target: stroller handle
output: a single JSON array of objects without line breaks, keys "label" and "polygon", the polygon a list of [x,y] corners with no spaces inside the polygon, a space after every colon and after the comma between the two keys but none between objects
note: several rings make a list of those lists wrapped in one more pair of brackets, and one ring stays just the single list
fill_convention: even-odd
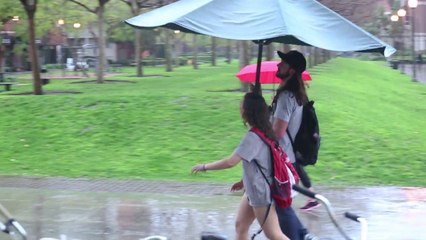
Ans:
[{"label": "stroller handle", "polygon": [[292,189],[310,198],[316,199],[316,197],[315,197],[317,194],[305,188],[301,187],[297,185],[292,185]]}]

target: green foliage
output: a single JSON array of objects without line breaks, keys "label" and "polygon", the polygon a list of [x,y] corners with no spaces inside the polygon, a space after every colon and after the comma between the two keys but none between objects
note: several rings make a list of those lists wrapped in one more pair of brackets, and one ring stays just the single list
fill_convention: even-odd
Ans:
[{"label": "green foliage", "polygon": [[381,31],[385,29],[390,23],[390,19],[385,15],[383,7],[378,7],[378,8],[374,10],[374,15],[369,21],[365,22],[362,24],[365,30],[373,34],[373,35],[377,35],[381,33]]},{"label": "green foliage", "polygon": [[121,1],[116,0],[116,1],[113,0],[107,5],[105,13],[105,21],[107,25],[108,38],[117,41],[134,41],[134,29],[123,22],[123,20],[132,17],[132,15],[129,6]]},{"label": "green foliage", "polygon": [[[163,68],[145,67],[145,73],[149,77],[133,78],[134,68],[126,68],[122,76],[106,77],[110,79],[135,81],[135,83],[107,84],[70,84],[72,80],[54,80],[43,88],[46,92],[59,90],[78,91],[83,94],[32,96],[9,96],[10,91],[0,93],[2,108],[0,131],[0,175],[13,175],[85,177],[95,178],[102,177],[125,179],[158,179],[196,181],[236,181],[241,175],[241,167],[222,171],[213,171],[193,176],[189,174],[192,165],[222,158],[230,154],[237,145],[245,130],[239,116],[239,103],[244,93],[229,91],[239,88],[239,81],[234,77],[238,69],[237,61],[230,65],[218,60],[219,66],[202,65],[200,70],[193,70],[191,66],[178,67],[174,72],[165,73]],[[322,134],[322,144],[318,165],[307,168],[315,184],[346,185],[382,185],[426,186],[426,153],[424,149],[426,142],[426,85],[412,83],[409,78],[382,63],[339,58],[309,70],[314,78],[308,90],[311,99],[315,100]],[[31,86],[14,86],[14,93],[31,90]],[[264,93],[268,102],[271,98],[271,93]],[[271,89],[272,85],[264,85],[264,89]],[[17,82],[25,83],[24,79]]]}]

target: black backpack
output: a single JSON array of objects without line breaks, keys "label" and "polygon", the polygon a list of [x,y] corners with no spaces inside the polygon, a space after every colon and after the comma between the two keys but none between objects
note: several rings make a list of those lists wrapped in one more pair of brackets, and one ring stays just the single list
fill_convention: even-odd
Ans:
[{"label": "black backpack", "polygon": [[310,101],[303,105],[302,119],[300,127],[295,137],[296,138],[292,138],[287,127],[287,133],[290,139],[296,159],[298,163],[304,166],[309,165],[313,165],[317,162],[320,145],[320,138],[319,125],[314,106],[314,101]]},{"label": "black backpack", "polygon": [[[320,145],[320,138],[319,125],[314,106],[314,101],[309,101],[303,106],[302,119],[301,124],[295,138],[291,136],[287,127],[287,133],[290,139],[295,156],[297,162],[304,166],[309,165],[313,165],[317,162]],[[276,104],[278,97],[278,93],[274,98],[274,99],[270,108],[271,112],[275,112]]]}]

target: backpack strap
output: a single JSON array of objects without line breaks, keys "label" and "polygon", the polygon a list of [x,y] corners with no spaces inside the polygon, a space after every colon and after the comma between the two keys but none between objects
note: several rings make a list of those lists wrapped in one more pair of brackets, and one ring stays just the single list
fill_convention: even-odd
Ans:
[{"label": "backpack strap", "polygon": [[[257,128],[251,128],[250,131],[255,133],[265,144],[269,146],[270,150],[271,160],[272,176],[274,176],[274,168],[272,150],[273,144],[271,140],[267,138],[261,130]],[[269,214],[273,199],[272,198],[272,192],[270,192],[271,202],[268,206],[265,216],[265,217],[261,225],[261,227],[257,232],[252,235],[251,240],[255,240],[253,239],[264,230],[262,228],[265,223]],[[271,184],[268,180],[260,165],[259,164],[256,159],[252,159],[258,168],[265,180],[268,184],[269,185]]]},{"label": "backpack strap", "polygon": [[[292,147],[294,153],[294,141],[289,131],[289,123],[286,130],[287,136],[288,134]],[[304,105],[302,105],[302,117],[301,121],[303,121],[303,117]],[[300,128],[302,126],[299,126],[299,130]],[[308,98],[308,102],[309,104],[309,100]]]},{"label": "backpack strap", "polygon": [[[272,172],[271,170],[271,175],[273,178],[274,174],[274,170],[273,157],[273,152],[272,154],[273,148],[275,143],[270,139],[259,129],[254,127],[249,130],[254,133],[268,146],[269,146],[270,152],[270,157]],[[259,169],[267,183],[270,184],[266,176],[262,170],[260,166],[256,160],[254,160],[255,163]]]},{"label": "backpack strap", "polygon": [[277,105],[278,98],[278,94],[276,94],[273,98],[273,100],[270,106],[269,107],[270,113],[273,115],[275,113]]},{"label": "backpack strap", "polygon": [[286,132],[289,137],[292,147],[292,148],[294,152],[294,142],[292,137],[289,131],[288,126],[287,127]]},{"label": "backpack strap", "polygon": [[[270,209],[272,204],[272,191],[271,194],[271,203],[268,205],[266,213],[263,221],[261,225],[259,230],[255,233],[252,235],[251,240],[254,240],[257,235],[260,234],[263,230],[263,228],[262,228],[266,221],[269,214]],[[253,159],[254,162],[259,169],[259,170],[264,178],[268,184],[269,185],[270,185],[269,181],[268,181],[266,176],[262,170],[260,165],[259,164],[256,159]],[[273,165],[272,168],[273,170]]]}]

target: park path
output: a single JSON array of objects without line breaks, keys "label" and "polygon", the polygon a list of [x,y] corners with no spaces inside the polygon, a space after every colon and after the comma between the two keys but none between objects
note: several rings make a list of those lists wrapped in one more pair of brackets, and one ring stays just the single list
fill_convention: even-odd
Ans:
[{"label": "park path", "polygon": [[[426,64],[424,63],[422,64],[417,64],[416,67],[416,80],[421,83],[426,84]],[[400,72],[409,76],[412,77],[413,73],[413,69],[412,64],[399,64],[398,68],[400,71]]]},{"label": "park path", "polygon": [[[198,239],[202,231],[209,230],[221,232],[230,238],[234,239],[234,220],[241,193],[229,193],[230,183],[198,183],[170,181],[122,180],[98,179],[78,179],[42,177],[0,177],[0,202],[24,225],[30,236],[30,240],[45,237],[64,240],[111,240],[138,240],[150,235],[163,235],[171,239]],[[352,237],[358,237],[359,225],[341,217],[345,211],[351,211],[369,219],[369,239],[423,239],[426,234],[426,188],[386,187],[331,187],[320,186],[315,189],[329,199],[339,216],[338,220]],[[329,220],[324,209],[319,208],[309,213],[296,212],[305,224],[315,234],[332,239],[342,239],[338,234]],[[304,203],[305,197],[297,196],[294,203],[295,209]],[[255,224],[250,231],[256,231],[259,225]],[[262,235],[259,239],[266,239]],[[4,239],[0,234],[0,239]]]}]

